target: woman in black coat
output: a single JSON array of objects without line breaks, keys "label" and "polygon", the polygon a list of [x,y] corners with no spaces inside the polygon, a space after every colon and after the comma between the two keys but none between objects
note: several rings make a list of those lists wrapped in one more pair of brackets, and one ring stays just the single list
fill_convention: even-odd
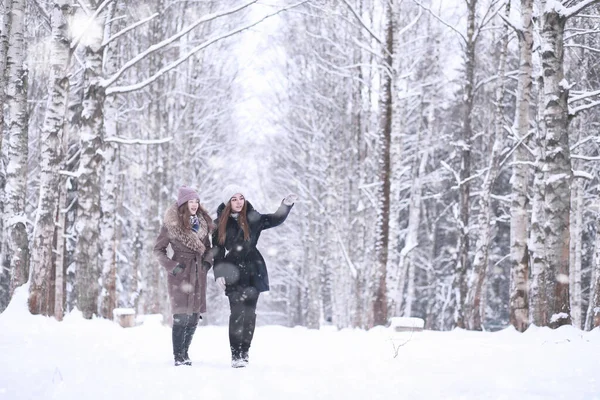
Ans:
[{"label": "woman in black coat", "polygon": [[230,303],[229,336],[232,356],[232,368],[246,367],[248,360],[248,354],[255,328],[257,302],[260,293],[269,290],[269,283],[267,269],[263,258],[256,246],[262,230],[277,226],[285,221],[294,203],[296,195],[288,195],[274,214],[259,214],[244,197],[245,190],[237,186],[230,185],[224,189],[223,202],[218,208],[216,224],[217,228],[213,234],[214,274],[217,282],[225,291]]}]

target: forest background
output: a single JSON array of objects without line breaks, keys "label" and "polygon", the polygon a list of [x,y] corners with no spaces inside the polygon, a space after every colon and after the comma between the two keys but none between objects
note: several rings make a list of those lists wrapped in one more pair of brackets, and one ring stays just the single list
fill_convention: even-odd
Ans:
[{"label": "forest background", "polygon": [[[348,0],[262,1],[0,0],[0,105],[1,159],[0,178],[1,238],[0,311],[7,307],[15,288],[29,281],[28,311],[61,319],[76,307],[86,317],[112,318],[114,308],[134,308],[138,314],[169,314],[165,274],[151,254],[164,212],[183,183],[199,189],[202,204],[215,216],[221,188],[234,179],[249,188],[248,199],[261,212],[274,212],[284,195],[293,190],[301,196],[287,222],[276,233],[266,232],[260,244],[270,270],[271,292],[261,298],[261,322],[315,328],[325,324],[366,328],[387,324],[390,316],[421,316],[427,329],[495,330],[511,324],[521,331],[532,325],[557,327],[568,323],[585,330],[600,325],[600,239],[599,230],[600,90],[600,1],[594,0]],[[227,320],[225,296],[210,284],[207,321],[219,325]]]}]

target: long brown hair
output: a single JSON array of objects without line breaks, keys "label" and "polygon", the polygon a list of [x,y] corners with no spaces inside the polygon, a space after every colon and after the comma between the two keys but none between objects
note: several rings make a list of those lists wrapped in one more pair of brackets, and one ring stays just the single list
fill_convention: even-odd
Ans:
[{"label": "long brown hair", "polygon": [[[220,245],[224,245],[226,238],[226,229],[228,220],[231,214],[231,202],[229,201],[226,206],[221,215],[218,221],[218,241]],[[248,202],[244,201],[244,205],[239,213],[237,221],[239,226],[241,227],[244,233],[244,240],[249,240],[250,236],[248,224],[247,219],[247,203]]]},{"label": "long brown hair", "polygon": [[[178,213],[180,221],[179,221],[184,230],[191,229],[190,218],[192,215],[189,210],[187,202],[178,207]],[[209,234],[213,231],[214,227],[212,220],[209,215],[205,208],[199,203],[198,208],[196,215],[203,218],[207,224]]]}]

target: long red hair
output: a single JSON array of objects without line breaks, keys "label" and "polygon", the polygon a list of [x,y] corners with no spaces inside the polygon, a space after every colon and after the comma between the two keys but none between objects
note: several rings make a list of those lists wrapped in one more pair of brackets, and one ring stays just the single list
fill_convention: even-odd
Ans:
[{"label": "long red hair", "polygon": [[[227,202],[225,209],[222,212],[220,217],[218,221],[218,241],[220,245],[224,245],[226,238],[226,233],[227,223],[229,218],[231,214],[231,201]],[[247,203],[248,202],[244,201],[244,205],[238,215],[238,224],[242,229],[244,233],[244,240],[249,240],[250,234],[247,219]]]}]

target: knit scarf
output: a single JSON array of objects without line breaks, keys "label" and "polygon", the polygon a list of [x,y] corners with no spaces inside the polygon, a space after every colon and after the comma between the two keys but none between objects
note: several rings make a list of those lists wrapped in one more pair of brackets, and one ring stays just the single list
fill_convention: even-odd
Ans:
[{"label": "knit scarf", "polygon": [[197,232],[199,232],[198,231],[200,227],[200,223],[197,216],[196,215],[192,215],[191,217],[190,215],[190,223],[192,231]]}]

